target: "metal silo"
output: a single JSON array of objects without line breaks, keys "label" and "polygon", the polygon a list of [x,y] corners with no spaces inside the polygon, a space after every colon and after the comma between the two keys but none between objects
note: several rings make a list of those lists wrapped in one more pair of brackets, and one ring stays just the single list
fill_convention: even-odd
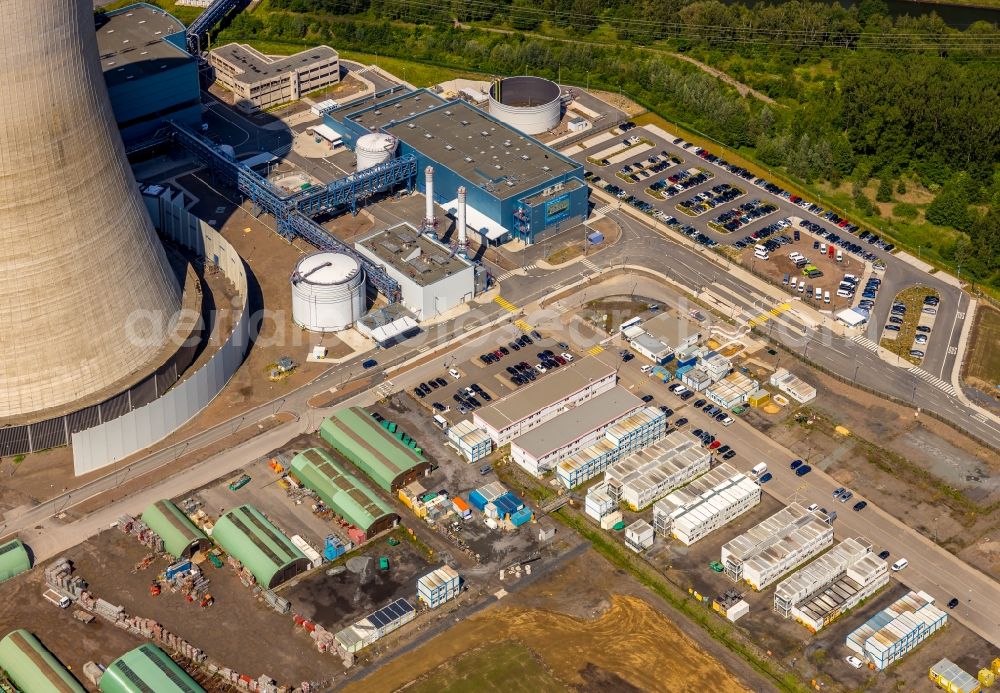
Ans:
[{"label": "metal silo", "polygon": [[397,141],[395,137],[384,133],[370,133],[360,137],[357,141],[355,149],[357,160],[356,170],[361,171],[387,161],[393,157],[397,146]]},{"label": "metal silo", "polygon": [[92,4],[76,0],[3,0],[0,27],[0,73],[5,93],[0,102],[0,307],[0,417],[29,417],[104,393],[163,360],[163,351],[180,305],[181,290],[150,221],[124,153],[99,62]]},{"label": "metal silo", "polygon": [[362,316],[365,308],[366,290],[365,274],[359,262],[349,255],[331,252],[316,252],[301,258],[290,279],[292,296],[292,318],[295,323],[310,331],[323,332],[338,331],[348,328]]}]

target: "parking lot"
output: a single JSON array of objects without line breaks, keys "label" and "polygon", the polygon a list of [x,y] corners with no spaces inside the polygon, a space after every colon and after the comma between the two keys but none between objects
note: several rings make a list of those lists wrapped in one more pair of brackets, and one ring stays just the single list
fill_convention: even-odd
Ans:
[{"label": "parking lot", "polygon": [[579,357],[568,346],[533,331],[506,342],[483,346],[483,351],[479,356],[460,363],[442,362],[440,374],[429,377],[410,391],[429,413],[438,414],[452,425],[480,407],[486,406],[525,385],[545,377]]},{"label": "parking lot", "polygon": [[923,359],[931,341],[940,301],[939,295],[934,291],[925,287],[918,286],[906,289],[895,296],[888,318],[882,327],[881,342],[890,350],[919,365]]}]

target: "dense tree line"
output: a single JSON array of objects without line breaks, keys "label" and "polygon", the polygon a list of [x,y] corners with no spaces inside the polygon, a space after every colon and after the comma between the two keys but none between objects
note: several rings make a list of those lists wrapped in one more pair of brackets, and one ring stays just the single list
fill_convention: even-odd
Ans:
[{"label": "dense tree line", "polygon": [[[963,275],[1000,286],[1000,72],[995,61],[977,59],[987,44],[975,38],[987,30],[978,24],[961,33],[947,28],[936,16],[889,19],[880,0],[866,0],[852,8],[793,0],[749,9],[712,0],[509,0],[496,3],[416,0],[269,0],[269,12],[237,15],[227,33],[233,37],[328,42],[335,46],[497,74],[561,74],[563,81],[622,91],[646,106],[736,148],[746,148],[767,166],[782,167],[803,182],[852,180],[855,206],[869,216],[879,213],[862,189],[872,178],[880,182],[877,200],[889,202],[903,175],[915,177],[938,194],[926,211],[927,220],[968,234],[939,251],[942,258],[964,263]],[[719,55],[739,57],[748,74],[735,74],[780,101],[778,106],[744,98],[698,68],[635,45],[663,39],[710,62]],[[552,41],[520,32],[539,29],[544,18],[546,31],[558,26],[583,37],[599,24],[608,24],[632,44],[609,47],[587,42]],[[814,65],[824,58],[832,63],[830,74],[803,80],[792,75],[798,67]],[[455,29],[453,21],[489,21],[489,27]],[[505,34],[485,29],[499,27],[514,30]],[[925,42],[924,50],[912,50],[914,41]]]}]

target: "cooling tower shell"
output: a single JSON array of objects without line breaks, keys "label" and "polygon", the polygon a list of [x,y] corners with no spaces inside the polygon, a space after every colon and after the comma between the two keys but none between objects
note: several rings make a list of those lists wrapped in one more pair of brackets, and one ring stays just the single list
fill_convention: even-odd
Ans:
[{"label": "cooling tower shell", "polygon": [[536,135],[551,130],[557,126],[561,118],[561,88],[554,82],[544,78],[529,76],[517,76],[495,81],[491,86],[489,94],[489,113],[498,120],[517,129],[525,134]]},{"label": "cooling tower shell", "polygon": [[391,135],[383,133],[370,133],[360,137],[357,141],[355,151],[357,159],[356,170],[361,171],[389,160],[394,156],[397,145],[397,139]]},{"label": "cooling tower shell", "polygon": [[0,32],[0,75],[5,91],[0,103],[0,180],[0,314],[4,335],[0,342],[0,419],[27,418],[105,394],[112,387],[121,391],[163,357],[181,299],[181,289],[153,228],[129,167],[107,93],[99,61],[92,5],[78,0],[4,0]]},{"label": "cooling tower shell", "polygon": [[349,255],[331,252],[316,252],[300,259],[291,278],[292,306],[293,321],[305,329],[317,332],[329,332],[342,330],[351,326],[363,315],[365,307],[366,283],[364,272],[359,262]]}]

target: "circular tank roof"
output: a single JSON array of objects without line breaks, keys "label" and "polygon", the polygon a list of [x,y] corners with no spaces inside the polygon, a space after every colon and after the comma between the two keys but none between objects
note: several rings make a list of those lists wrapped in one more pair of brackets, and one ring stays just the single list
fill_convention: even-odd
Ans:
[{"label": "circular tank roof", "polygon": [[395,148],[396,140],[394,136],[384,133],[369,133],[360,137],[356,143],[356,149],[363,149],[367,151],[378,152],[389,151]]},{"label": "circular tank roof", "polygon": [[516,76],[502,79],[492,84],[490,90],[490,97],[504,105],[515,107],[535,107],[549,103],[560,98],[561,92],[560,87],[554,82],[545,78],[530,76]]},{"label": "circular tank roof", "polygon": [[300,259],[295,271],[301,280],[311,284],[324,285],[335,285],[344,283],[357,275],[360,270],[360,266],[357,260],[347,255],[333,252],[317,252]]}]

